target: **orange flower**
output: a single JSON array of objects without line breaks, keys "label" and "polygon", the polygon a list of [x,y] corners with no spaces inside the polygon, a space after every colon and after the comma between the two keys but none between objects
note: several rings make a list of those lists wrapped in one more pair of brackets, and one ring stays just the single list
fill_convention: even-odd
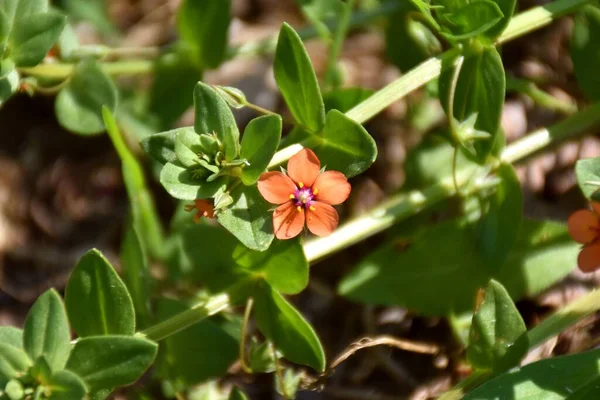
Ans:
[{"label": "orange flower", "polygon": [[344,202],[350,194],[351,187],[346,178],[340,171],[329,171],[321,172],[320,161],[311,149],[303,149],[291,158],[288,163],[287,175],[281,172],[269,172],[262,174],[258,182],[258,189],[262,195],[268,202],[279,205],[275,210],[273,216],[273,223],[275,235],[278,239],[289,239],[299,235],[305,224],[312,233],[318,236],[326,236],[332,233],[337,226],[339,221],[338,213],[332,206]]},{"label": "orange flower", "polygon": [[591,202],[593,210],[583,209],[575,212],[568,218],[568,227],[570,236],[576,241],[584,245],[578,257],[578,265],[581,271],[586,272],[592,272],[600,268],[600,203],[596,202]]},{"label": "orange flower", "polygon": [[202,199],[196,199],[193,204],[189,204],[185,206],[185,210],[189,212],[195,210],[197,210],[193,218],[195,223],[199,223],[202,217],[210,218],[214,218],[214,206],[210,201]]}]

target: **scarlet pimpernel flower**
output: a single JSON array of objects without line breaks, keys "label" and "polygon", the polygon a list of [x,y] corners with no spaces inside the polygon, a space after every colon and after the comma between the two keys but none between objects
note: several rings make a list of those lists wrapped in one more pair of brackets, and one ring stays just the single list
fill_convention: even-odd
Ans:
[{"label": "scarlet pimpernel flower", "polygon": [[578,265],[580,270],[584,272],[592,272],[600,268],[600,203],[596,202],[591,202],[592,210],[584,209],[575,212],[568,218],[568,227],[571,237],[576,241],[584,245],[578,257]]},{"label": "scarlet pimpernel flower", "polygon": [[273,224],[275,236],[279,239],[290,239],[301,233],[305,224],[312,233],[318,236],[326,236],[332,233],[338,225],[339,219],[338,213],[332,206],[344,202],[350,194],[351,186],[344,175],[338,171],[321,171],[320,161],[313,151],[309,149],[304,149],[289,159],[287,167],[287,174],[282,172],[267,172],[261,175],[258,182],[258,189],[266,201],[278,205],[273,214]]},{"label": "scarlet pimpernel flower", "polygon": [[194,204],[189,204],[185,206],[185,210],[189,212],[195,210],[196,212],[193,218],[194,222],[199,223],[202,217],[209,218],[214,218],[214,207],[211,201],[202,199],[198,199],[194,201]]}]

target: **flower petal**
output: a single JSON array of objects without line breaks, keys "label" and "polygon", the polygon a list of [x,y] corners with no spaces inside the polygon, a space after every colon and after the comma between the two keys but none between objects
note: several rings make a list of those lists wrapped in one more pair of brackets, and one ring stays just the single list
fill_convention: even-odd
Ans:
[{"label": "flower petal", "polygon": [[317,201],[312,204],[315,210],[307,209],[306,222],[309,230],[314,234],[318,236],[327,236],[335,230],[339,222],[339,217],[337,212],[331,205]]},{"label": "flower petal", "polygon": [[579,210],[569,216],[568,225],[569,233],[574,240],[583,244],[589,244],[599,235],[600,223],[598,215],[589,210]]},{"label": "flower petal", "polygon": [[311,187],[320,172],[320,161],[313,151],[309,149],[303,149],[290,158],[287,167],[288,176],[293,179],[297,184],[301,183],[305,186]]},{"label": "flower petal", "polygon": [[319,175],[312,186],[313,193],[316,192],[316,200],[332,205],[342,204],[348,197],[352,187],[343,173],[336,171],[325,171]]},{"label": "flower petal", "polygon": [[283,240],[290,239],[300,234],[304,226],[304,222],[305,218],[303,209],[298,210],[293,202],[289,201],[288,202],[279,206],[273,213],[273,224],[275,236],[279,239]]},{"label": "flower petal", "polygon": [[582,249],[578,257],[578,265],[580,270],[584,272],[592,272],[600,268],[600,243],[594,243],[594,244],[586,246]]},{"label": "flower petal", "polygon": [[282,204],[290,200],[290,196],[296,190],[296,186],[292,180],[286,175],[281,172],[266,172],[261,175],[258,181],[257,186],[259,191],[265,200],[273,204]]}]

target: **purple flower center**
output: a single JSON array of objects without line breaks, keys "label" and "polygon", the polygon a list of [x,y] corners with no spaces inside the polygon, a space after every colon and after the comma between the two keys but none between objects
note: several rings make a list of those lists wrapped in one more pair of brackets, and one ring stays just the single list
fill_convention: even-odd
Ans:
[{"label": "purple flower center", "polygon": [[294,197],[293,201],[297,207],[309,208],[313,204],[315,196],[311,188],[305,187],[300,189],[296,189],[294,193],[293,192]]}]

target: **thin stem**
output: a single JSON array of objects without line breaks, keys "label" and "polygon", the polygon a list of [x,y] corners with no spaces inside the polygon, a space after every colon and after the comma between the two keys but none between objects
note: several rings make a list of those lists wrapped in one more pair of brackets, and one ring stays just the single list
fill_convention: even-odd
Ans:
[{"label": "thin stem", "polygon": [[127,58],[155,58],[159,56],[161,52],[161,48],[152,46],[148,47],[117,47],[115,48],[103,45],[83,45],[74,50],[70,55],[70,58],[76,58],[76,59],[88,57],[104,58],[104,57]]},{"label": "thin stem", "polygon": [[343,11],[339,17],[339,22],[333,41],[329,50],[329,55],[326,73],[325,76],[325,87],[330,88],[336,88],[339,84],[336,79],[337,73],[337,62],[342,49],[345,37],[349,28],[350,18],[355,4],[355,0],[348,0]]},{"label": "thin stem", "polygon": [[252,311],[254,300],[251,296],[247,299],[241,330],[241,335],[239,349],[239,353],[240,363],[243,370],[248,373],[251,373],[252,371],[246,363],[245,356],[246,343],[247,333],[249,321]]},{"label": "thin stem", "polygon": [[281,394],[284,400],[289,400],[290,396],[288,395],[287,390],[284,379],[283,373],[275,346],[271,343],[269,343],[272,353],[274,361],[276,375],[280,385],[281,390]]},{"label": "thin stem", "polygon": [[537,87],[534,83],[527,80],[507,77],[506,83],[507,85],[506,91],[515,91],[523,94],[527,96],[540,106],[553,111],[566,115],[570,115],[577,112],[577,106],[575,102],[571,102],[560,100]]}]

